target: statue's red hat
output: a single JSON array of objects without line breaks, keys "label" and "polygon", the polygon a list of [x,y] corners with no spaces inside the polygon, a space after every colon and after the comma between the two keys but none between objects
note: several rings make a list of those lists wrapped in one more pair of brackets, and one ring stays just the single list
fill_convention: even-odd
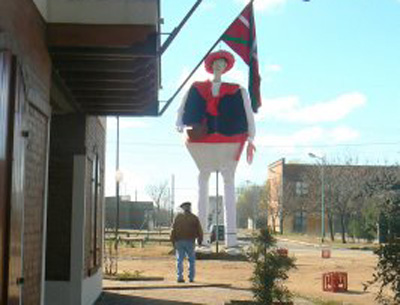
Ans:
[{"label": "statue's red hat", "polygon": [[230,52],[223,50],[219,50],[221,51],[214,52],[209,54],[206,58],[204,62],[205,64],[205,68],[207,72],[212,74],[213,70],[212,65],[214,61],[221,58],[226,60],[227,64],[227,66],[223,72],[224,73],[228,71],[234,66],[235,60],[233,56]]}]

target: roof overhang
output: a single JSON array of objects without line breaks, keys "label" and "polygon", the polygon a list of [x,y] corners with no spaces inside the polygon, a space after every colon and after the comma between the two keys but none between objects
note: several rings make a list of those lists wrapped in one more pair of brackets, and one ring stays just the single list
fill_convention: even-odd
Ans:
[{"label": "roof overhang", "polygon": [[159,0],[74,0],[33,0],[46,22],[51,23],[97,24],[126,24],[130,25],[137,24],[154,25],[158,24],[159,15],[158,11],[159,7]]},{"label": "roof overhang", "polygon": [[106,115],[153,116],[158,115],[158,93],[160,81],[159,30],[159,0],[132,0],[128,1],[116,0],[105,0],[101,1],[87,0],[82,1],[54,0],[49,0],[47,8],[47,41],[53,64],[53,73],[55,82],[67,95],[74,109],[91,115]]}]

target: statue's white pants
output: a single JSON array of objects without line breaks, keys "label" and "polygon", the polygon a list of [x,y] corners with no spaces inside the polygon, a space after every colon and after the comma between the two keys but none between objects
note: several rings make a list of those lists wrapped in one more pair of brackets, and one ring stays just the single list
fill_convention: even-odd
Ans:
[{"label": "statue's white pants", "polygon": [[209,179],[212,172],[219,171],[223,177],[224,187],[224,202],[225,236],[225,245],[230,248],[237,245],[236,203],[235,198],[235,172],[238,162],[235,158],[241,145],[240,143],[187,143],[186,145],[199,170],[198,183],[198,216],[204,231],[208,230],[207,225],[209,190]]}]

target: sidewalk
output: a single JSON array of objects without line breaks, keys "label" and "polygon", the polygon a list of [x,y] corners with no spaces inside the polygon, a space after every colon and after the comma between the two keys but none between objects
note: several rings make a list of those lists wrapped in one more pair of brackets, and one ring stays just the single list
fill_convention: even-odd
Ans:
[{"label": "sidewalk", "polygon": [[[247,289],[237,288],[225,284],[189,283],[178,284],[171,281],[155,281],[151,282],[147,281],[128,282],[108,281],[104,280],[104,291],[101,297],[96,304],[97,305],[183,305],[223,305],[232,300],[252,300],[252,295],[251,291]],[[305,300],[295,299],[294,305],[310,305],[312,303]]]}]

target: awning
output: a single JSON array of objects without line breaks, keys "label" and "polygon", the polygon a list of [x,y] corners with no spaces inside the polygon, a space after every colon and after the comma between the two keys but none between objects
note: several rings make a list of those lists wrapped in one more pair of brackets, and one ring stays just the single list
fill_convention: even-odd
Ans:
[{"label": "awning", "polygon": [[105,115],[154,116],[158,114],[158,95],[160,71],[160,65],[158,53],[159,45],[157,27],[152,25],[95,25],[73,24],[48,24],[47,35],[48,45],[53,64],[53,77],[68,95],[76,111],[82,112],[92,115]]}]

